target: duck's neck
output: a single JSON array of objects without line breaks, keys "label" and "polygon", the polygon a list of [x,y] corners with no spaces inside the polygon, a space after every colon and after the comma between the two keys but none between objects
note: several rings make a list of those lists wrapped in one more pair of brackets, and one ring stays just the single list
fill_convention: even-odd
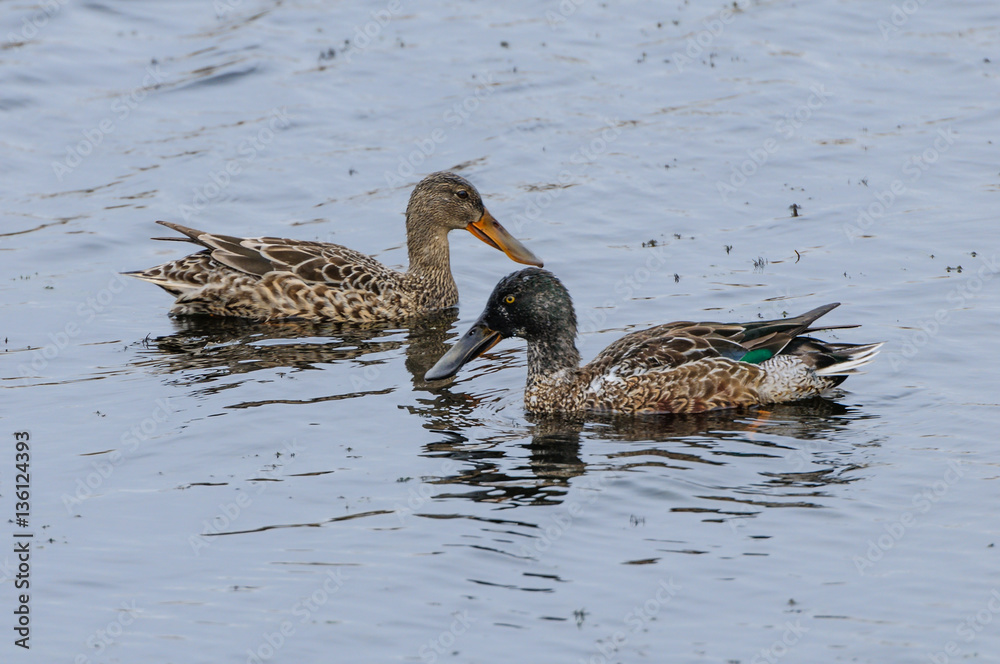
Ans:
[{"label": "duck's neck", "polygon": [[524,396],[525,407],[528,411],[542,413],[566,410],[565,401],[573,402],[574,382],[580,362],[580,356],[573,342],[573,334],[566,334],[556,337],[550,337],[540,340],[528,340],[528,374]]},{"label": "duck's neck", "polygon": [[450,254],[447,236],[448,230],[421,217],[418,213],[407,214],[407,240],[409,264],[407,275],[416,279],[422,289],[429,291],[428,295],[455,300],[447,304],[457,303],[457,288],[450,269]]},{"label": "duck's neck", "polygon": [[579,367],[580,361],[580,355],[574,343],[575,328],[561,330],[553,334],[529,340],[527,349],[528,365],[528,383],[543,381],[547,382],[568,378],[573,371]]}]

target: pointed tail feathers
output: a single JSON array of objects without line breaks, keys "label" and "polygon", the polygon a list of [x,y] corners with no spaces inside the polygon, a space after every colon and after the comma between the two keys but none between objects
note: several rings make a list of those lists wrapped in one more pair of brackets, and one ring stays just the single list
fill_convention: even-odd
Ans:
[{"label": "pointed tail feathers", "polygon": [[884,342],[878,342],[869,344],[859,345],[844,344],[837,346],[831,354],[837,361],[825,367],[816,369],[815,373],[820,376],[844,376],[863,373],[860,369],[874,360]]}]

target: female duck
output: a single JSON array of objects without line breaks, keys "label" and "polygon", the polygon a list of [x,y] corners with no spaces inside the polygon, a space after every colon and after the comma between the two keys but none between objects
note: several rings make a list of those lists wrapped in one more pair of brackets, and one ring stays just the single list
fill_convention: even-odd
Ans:
[{"label": "female duck", "polygon": [[409,268],[405,273],[395,272],[369,256],[336,244],[265,237],[243,238],[212,234],[164,221],[157,222],[188,236],[156,239],[187,241],[206,247],[204,251],[151,268],[126,274],[154,283],[177,297],[171,315],[206,314],[264,320],[296,319],[305,320],[358,321],[405,318],[455,306],[459,295],[451,271],[447,234],[454,229],[466,229],[488,245],[501,250],[518,263],[541,266],[542,262],[502,227],[485,208],[479,193],[466,179],[452,173],[440,172],[426,176],[413,190],[406,212],[406,222]]},{"label": "female duck", "polygon": [[605,349],[589,364],[580,368],[580,356],[575,346],[576,320],[571,298],[562,283],[548,271],[530,268],[509,275],[496,286],[481,316],[455,346],[447,352],[425,376],[428,381],[453,376],[459,368],[497,343],[500,339],[515,336],[528,340],[528,375],[524,400],[527,411],[537,413],[577,413],[587,411],[634,413],[688,413],[797,400],[813,396],[835,386],[874,358],[881,343],[861,345],[827,343],[802,335],[819,330],[855,326],[809,327],[814,321],[839,305],[835,302],[790,319],[735,324],[675,322],[628,334]]}]

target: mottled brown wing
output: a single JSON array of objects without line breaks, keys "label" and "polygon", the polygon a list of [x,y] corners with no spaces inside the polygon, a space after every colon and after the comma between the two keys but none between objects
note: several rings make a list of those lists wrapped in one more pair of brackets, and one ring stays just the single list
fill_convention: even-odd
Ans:
[{"label": "mottled brown wing", "polygon": [[[692,413],[761,403],[758,388],[764,370],[755,363],[738,361],[749,351],[765,350],[773,354],[785,352],[814,354],[817,367],[821,362],[836,363],[833,353],[851,349],[836,348],[808,338],[796,340],[797,335],[815,328],[808,328],[816,319],[836,307],[835,303],[818,308],[794,318],[733,324],[680,322],[662,325],[627,335],[609,346],[580,371],[578,379],[584,387],[584,396],[587,409],[638,412]],[[863,347],[861,352],[870,356],[877,348]]]},{"label": "mottled brown wing", "polygon": [[262,276],[270,272],[290,272],[308,283],[323,283],[337,290],[355,290],[369,292],[379,295],[380,285],[393,283],[398,274],[366,254],[335,244],[285,239],[272,237],[254,238],[239,238],[205,233],[199,236],[199,241],[212,248],[212,258],[223,264],[251,275]]},{"label": "mottled brown wing", "polygon": [[296,241],[269,237],[256,239],[247,239],[242,242],[243,246],[256,252],[271,263],[274,269],[291,272],[306,282],[324,283],[336,289],[365,291],[379,294],[379,286],[393,283],[399,275],[368,255],[336,244]]},{"label": "mottled brown wing", "polygon": [[784,349],[793,338],[805,332],[829,328],[824,327],[808,328],[814,321],[839,305],[833,302],[792,318],[741,323],[694,322],[686,321],[672,322],[627,335],[607,348],[596,358],[609,367],[617,365],[620,376],[630,372],[654,370],[660,368],[675,367],[709,357],[722,357],[738,361],[748,351],[765,349],[776,355]]},{"label": "mottled brown wing", "polygon": [[709,357],[725,357],[738,360],[747,350],[740,344],[727,338],[727,334],[734,331],[727,329],[720,334],[713,334],[707,327],[684,322],[667,324],[626,335],[606,348],[586,368],[599,374],[612,369],[617,375],[624,376],[673,368]]}]

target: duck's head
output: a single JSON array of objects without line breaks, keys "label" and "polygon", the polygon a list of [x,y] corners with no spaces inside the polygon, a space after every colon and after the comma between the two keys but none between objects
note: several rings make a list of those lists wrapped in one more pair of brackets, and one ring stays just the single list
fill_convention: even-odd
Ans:
[{"label": "duck's head", "polygon": [[515,262],[542,267],[543,262],[501,226],[485,207],[479,193],[472,184],[462,177],[450,172],[436,172],[425,177],[413,190],[407,208],[408,224],[441,226],[447,231],[464,228],[485,243],[504,252]]},{"label": "duck's head", "polygon": [[465,364],[490,349],[503,338],[520,337],[532,342],[568,338],[571,344],[576,332],[576,319],[570,295],[564,286],[551,272],[536,268],[527,268],[509,275],[500,281],[494,289],[482,314],[465,334],[425,375],[425,380],[436,380],[451,377]]}]

